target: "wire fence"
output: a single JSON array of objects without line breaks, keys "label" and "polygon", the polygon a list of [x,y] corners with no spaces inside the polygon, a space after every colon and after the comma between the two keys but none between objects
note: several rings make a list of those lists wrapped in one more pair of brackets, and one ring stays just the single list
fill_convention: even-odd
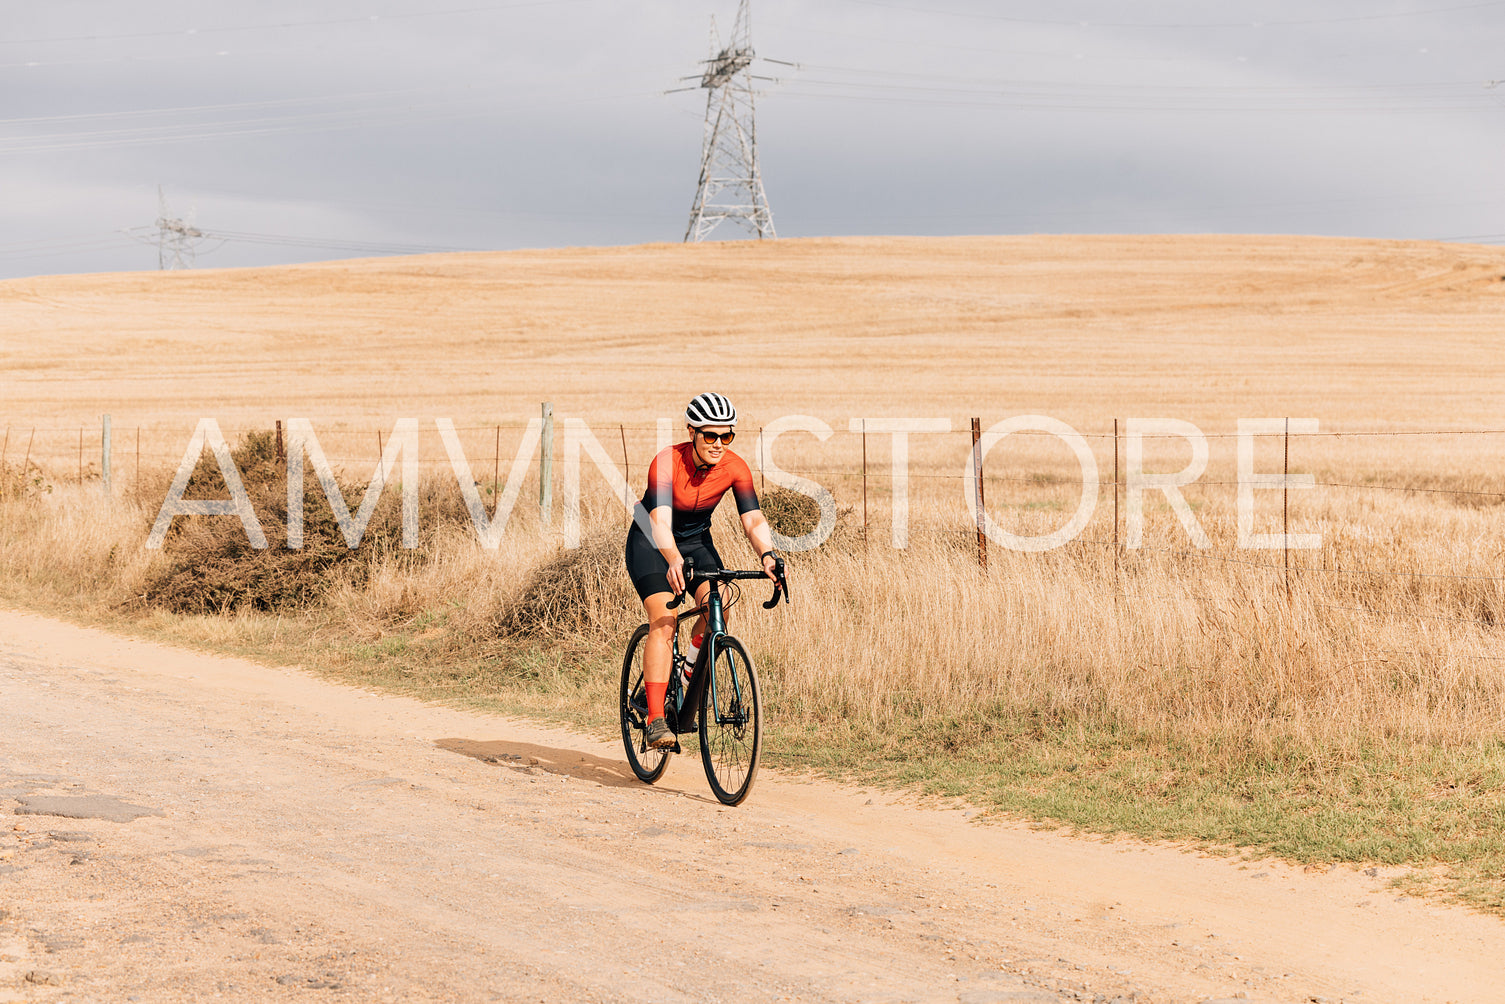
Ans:
[{"label": "wire fence", "polygon": [[[1260,471],[1207,477],[1207,470],[1230,466],[1228,456],[1195,471],[1187,465],[1187,435],[1134,431],[1126,422],[1078,435],[1092,445],[1090,472],[1063,447],[1059,434],[1029,428],[1016,431],[1025,448],[988,446],[979,428],[909,433],[902,452],[895,433],[866,431],[866,422],[854,419],[847,430],[801,424],[745,429],[734,448],[746,460],[763,492],[787,486],[804,494],[823,492],[868,545],[881,546],[885,528],[894,546],[915,535],[976,535],[978,561],[1007,548],[997,537],[999,524],[1044,536],[1093,491],[1091,519],[1060,546],[1109,552],[1115,564],[1134,555],[1157,555],[1213,565],[1246,567],[1275,576],[1289,597],[1293,581],[1402,580],[1505,584],[1505,548],[1463,568],[1342,566],[1293,544],[1300,531],[1323,509],[1325,491],[1360,497],[1413,495],[1479,510],[1505,506],[1505,477],[1486,461],[1505,450],[1505,429],[1279,430],[1199,433],[1204,444],[1237,441],[1241,450],[1259,451]],[[455,425],[454,432],[475,482],[497,495],[519,476],[543,506],[552,505],[552,487],[572,466],[597,495],[641,496],[651,459],[664,447],[683,438],[673,421],[575,424],[572,446],[548,418]],[[0,471],[37,482],[98,483],[111,494],[152,490],[183,464],[193,430],[183,425],[111,423],[41,425],[11,419],[0,430]],[[1172,487],[1195,518],[1229,515],[1258,490],[1257,514],[1268,535],[1260,550],[1128,540],[1129,494],[1159,500],[1162,514],[1171,496],[1129,469],[1128,447],[1137,435],[1146,465],[1187,475]],[[372,477],[389,445],[392,427],[316,429],[326,459],[361,485]],[[456,467],[436,423],[420,431],[417,464],[425,477],[455,477]],[[1320,446],[1364,444],[1363,466],[1406,472],[1391,479],[1343,477],[1344,457]],[[1450,473],[1417,471],[1416,443],[1430,441],[1459,468]],[[1318,603],[1366,615],[1480,622],[1480,618]],[[253,432],[275,435],[284,450],[282,422],[219,430],[231,445]],[[799,463],[775,463],[774,454],[798,457]],[[1326,474],[1292,474],[1293,464]],[[1400,452],[1384,448],[1390,442],[1407,444]]]}]

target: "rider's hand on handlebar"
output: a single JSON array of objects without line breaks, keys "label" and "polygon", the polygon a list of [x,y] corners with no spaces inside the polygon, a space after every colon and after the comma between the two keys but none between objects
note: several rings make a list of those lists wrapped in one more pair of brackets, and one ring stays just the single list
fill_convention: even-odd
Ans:
[{"label": "rider's hand on handlebar", "polygon": [[781,563],[776,554],[769,552],[762,557],[762,565],[765,575],[771,580],[777,583],[779,575]]},{"label": "rider's hand on handlebar", "polygon": [[676,596],[683,594],[686,590],[686,583],[683,557],[670,563],[666,574],[671,589]]}]

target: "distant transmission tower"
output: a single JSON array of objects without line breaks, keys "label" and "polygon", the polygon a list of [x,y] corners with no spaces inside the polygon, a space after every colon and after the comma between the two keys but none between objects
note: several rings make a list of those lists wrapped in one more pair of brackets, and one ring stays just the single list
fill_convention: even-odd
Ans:
[{"label": "distant transmission tower", "polygon": [[741,0],[730,44],[720,47],[713,18],[711,33],[711,53],[699,86],[709,91],[699,181],[684,241],[703,241],[723,220],[733,220],[760,238],[776,236],[758,165],[751,67],[755,55],[751,44],[749,0]]},{"label": "distant transmission tower", "polygon": [[170,216],[162,186],[159,186],[159,216],[155,223],[158,231],[157,240],[160,270],[192,268],[199,243],[208,236],[182,219]]}]

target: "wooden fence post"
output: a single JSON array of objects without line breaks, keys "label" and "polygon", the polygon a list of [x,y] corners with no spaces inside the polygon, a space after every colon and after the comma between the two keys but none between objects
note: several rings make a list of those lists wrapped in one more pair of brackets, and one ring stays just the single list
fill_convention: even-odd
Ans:
[{"label": "wooden fence post", "polygon": [[111,466],[112,436],[111,418],[110,414],[104,414],[102,420],[101,473],[104,493],[109,496],[112,490],[112,470]]},{"label": "wooden fence post", "polygon": [[1283,480],[1282,488],[1283,496],[1283,537],[1282,541],[1285,591],[1288,606],[1291,600],[1289,533],[1289,418],[1285,418]]},{"label": "wooden fence post", "polygon": [[1119,420],[1115,417],[1114,422],[1113,446],[1114,452],[1114,517],[1113,540],[1115,583],[1116,594],[1120,575],[1120,513]]},{"label": "wooden fence post", "polygon": [[549,526],[551,519],[552,497],[552,477],[554,429],[553,406],[551,402],[544,402],[541,406],[541,413],[543,422],[540,458],[541,462],[540,483],[540,519],[542,525]]},{"label": "wooden fence post", "polygon": [[862,476],[863,536],[864,546],[868,545],[869,529],[867,481],[868,472],[867,467],[867,443],[864,417],[861,421],[862,463]]}]

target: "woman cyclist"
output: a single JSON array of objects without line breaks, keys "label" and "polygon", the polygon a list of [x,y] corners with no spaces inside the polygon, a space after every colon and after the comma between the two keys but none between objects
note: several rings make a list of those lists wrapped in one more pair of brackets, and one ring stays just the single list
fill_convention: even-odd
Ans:
[{"label": "woman cyclist", "polygon": [[[641,506],[648,516],[648,530],[637,519],[627,536],[625,554],[628,572],[647,613],[649,628],[643,651],[643,672],[648,708],[645,740],[651,748],[671,748],[676,741],[664,717],[665,696],[671,672],[671,647],[677,619],[667,604],[685,590],[684,558],[693,558],[695,569],[719,569],[723,567],[710,535],[712,516],[725,491],[732,490],[746,537],[761,558],[765,574],[775,580],[776,561],[769,524],[761,512],[748,465],[728,448],[734,439],[737,411],[728,399],[717,393],[702,393],[690,402],[684,414],[691,441],[664,449],[652,461]],[[702,581],[696,591],[696,601],[703,606],[711,584]],[[693,634],[699,638],[705,631],[704,613],[696,622]]]}]

